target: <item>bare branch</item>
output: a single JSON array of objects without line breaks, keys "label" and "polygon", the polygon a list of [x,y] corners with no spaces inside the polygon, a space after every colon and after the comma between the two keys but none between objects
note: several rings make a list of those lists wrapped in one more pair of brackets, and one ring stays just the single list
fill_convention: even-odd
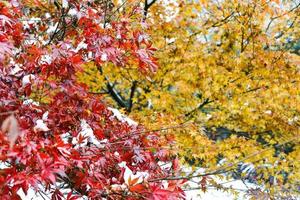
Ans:
[{"label": "bare branch", "polygon": [[185,114],[186,117],[190,116],[198,110],[200,110],[206,105],[213,102],[214,101],[210,100],[208,98],[206,99],[199,105],[194,109],[188,113]]},{"label": "bare branch", "polygon": [[152,0],[149,4],[148,0],[145,0],[144,11],[144,21],[146,19],[148,12],[149,8],[156,2],[156,0]]},{"label": "bare branch", "polygon": [[128,106],[127,111],[130,112],[131,112],[133,104],[133,99],[136,89],[137,85],[137,81],[133,81],[133,83],[131,89],[130,97],[128,101]]}]

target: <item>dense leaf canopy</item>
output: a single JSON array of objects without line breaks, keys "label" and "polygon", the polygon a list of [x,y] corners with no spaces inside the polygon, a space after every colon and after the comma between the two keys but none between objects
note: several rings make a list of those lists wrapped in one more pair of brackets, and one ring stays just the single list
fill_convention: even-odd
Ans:
[{"label": "dense leaf canopy", "polygon": [[[182,161],[197,167],[203,167],[209,172],[224,175],[228,178],[232,177],[253,182],[263,186],[260,192],[256,191],[255,195],[286,196],[299,192],[299,154],[300,73],[299,62],[299,18],[300,6],[299,1],[259,1],[255,0],[243,1],[155,1],[149,6],[146,1],[147,15],[144,20],[149,23],[149,30],[143,38],[150,38],[157,49],[156,55],[159,67],[156,74],[144,77],[132,68],[116,68],[110,65],[104,66],[100,73],[93,64],[86,66],[84,73],[80,74],[80,80],[90,85],[93,92],[103,94],[108,101],[123,109],[133,118],[142,122],[151,129],[169,128],[160,134],[175,133],[177,141],[176,149]],[[254,166],[252,173],[240,173],[239,167],[243,164]],[[115,93],[121,98],[116,100]],[[108,85],[113,85],[113,91]]]},{"label": "dense leaf canopy", "polygon": [[192,189],[185,183],[190,180],[198,185],[197,189],[205,192],[209,187],[237,192],[234,188],[227,188],[218,183],[219,179],[240,179],[246,184],[250,182],[256,184],[257,188],[249,188],[247,192],[255,199],[270,199],[291,198],[299,196],[300,164],[300,68],[299,64],[300,12],[300,1],[256,0],[188,0],[155,0],[142,2],[137,0],[82,0],[49,0],[0,1],[0,196],[4,199],[20,199],[20,192],[26,193],[31,189],[54,199],[75,199],[79,198],[100,199],[184,199],[184,189]]},{"label": "dense leaf canopy", "polygon": [[76,199],[83,197],[90,199],[178,199],[184,198],[184,194],[180,187],[183,181],[169,181],[167,185],[155,180],[177,174],[178,165],[162,168],[160,164],[173,161],[172,152],[161,149],[161,146],[172,144],[171,140],[160,139],[156,131],[148,131],[142,126],[123,116],[116,110],[108,107],[101,96],[90,93],[86,85],[77,81],[76,73],[83,71],[82,66],[91,62],[100,67],[105,63],[111,62],[116,66],[123,67],[134,63],[143,74],[155,71],[157,67],[153,54],[151,44],[139,38],[145,26],[141,17],[139,6],[135,5],[122,13],[108,2],[72,1],[13,1],[0,1],[0,120],[2,125],[0,132],[0,199],[19,199],[22,192],[26,194],[31,189],[48,198],[57,199]]}]

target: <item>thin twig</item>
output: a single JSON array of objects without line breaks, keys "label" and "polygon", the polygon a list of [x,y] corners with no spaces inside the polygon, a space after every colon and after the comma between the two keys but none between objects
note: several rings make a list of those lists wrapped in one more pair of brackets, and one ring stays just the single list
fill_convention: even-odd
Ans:
[{"label": "thin twig", "polygon": [[[256,156],[269,150],[273,149],[273,146],[271,146],[267,148],[249,155],[240,160],[237,160],[236,162],[228,164],[229,165],[223,166],[222,166],[213,171],[202,174],[200,174],[189,176],[168,177],[166,177],[154,179],[149,180],[149,182],[156,182],[166,180],[188,180],[194,178],[206,176],[211,175],[213,175],[225,173],[229,171],[232,171],[235,166],[241,162],[243,162],[248,159]],[[293,141],[299,142],[300,137],[297,136],[285,142],[283,142],[277,145],[277,146],[281,146]],[[263,145],[266,146],[268,145]]]}]

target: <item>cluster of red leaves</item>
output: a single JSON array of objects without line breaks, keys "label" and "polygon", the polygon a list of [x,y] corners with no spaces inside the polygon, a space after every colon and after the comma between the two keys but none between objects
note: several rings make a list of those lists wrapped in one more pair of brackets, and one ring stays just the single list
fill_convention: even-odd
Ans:
[{"label": "cluster of red leaves", "polygon": [[[64,30],[64,38],[56,41],[48,35],[35,33],[42,29],[32,26],[24,28],[20,19],[24,20],[27,16],[23,12],[25,7],[19,1],[10,1],[0,2],[0,121],[2,125],[0,132],[0,193],[1,199],[21,199],[17,193],[21,190],[26,194],[30,188],[51,195],[52,199],[76,199],[83,196],[93,199],[180,199],[184,197],[183,192],[180,187],[180,182],[170,181],[167,186],[158,181],[150,181],[175,174],[173,168],[162,169],[157,162],[171,162],[168,152],[163,154],[159,146],[163,143],[159,137],[158,133],[147,132],[140,126],[131,125],[117,119],[100,97],[89,93],[87,88],[76,81],[75,74],[80,68],[83,63],[93,61],[100,65],[104,62],[111,62],[117,65],[124,66],[128,63],[136,62],[140,67],[142,71],[155,71],[156,67],[155,60],[152,56],[153,49],[140,30],[131,30],[125,14],[124,19],[114,22],[109,22],[110,27],[104,27],[100,25],[103,20],[103,10],[87,1],[69,1],[68,8],[76,9],[79,14],[77,27]],[[138,179],[125,180],[124,175],[127,167],[134,173],[141,172],[149,174],[138,183]],[[43,39],[28,43],[28,37],[42,35]],[[87,47],[76,50],[76,46],[83,40]],[[44,31],[49,26],[48,22],[39,24]],[[89,128],[90,133],[84,133],[83,123]],[[49,56],[48,61],[43,61],[43,56]],[[47,101],[37,101],[44,98],[48,97]],[[66,188],[69,191],[67,195],[63,194]],[[36,97],[34,102],[29,98]],[[58,20],[53,17],[53,21]]]}]

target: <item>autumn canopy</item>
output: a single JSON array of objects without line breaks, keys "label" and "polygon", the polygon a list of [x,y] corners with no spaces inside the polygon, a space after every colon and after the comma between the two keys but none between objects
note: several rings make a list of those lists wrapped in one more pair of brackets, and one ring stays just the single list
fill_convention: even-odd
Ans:
[{"label": "autumn canopy", "polygon": [[56,200],[95,199],[127,199],[174,200],[187,198],[186,191],[197,190],[204,193],[211,188],[229,192],[239,197],[239,190],[222,184],[239,179],[247,188],[243,192],[245,198],[267,199],[296,198],[300,196],[300,149],[299,145],[300,115],[300,5],[299,1],[253,0],[213,1],[155,0],[142,2],[137,0],[51,0],[10,0],[0,2],[0,199],[24,199],[31,192],[43,198]]}]

